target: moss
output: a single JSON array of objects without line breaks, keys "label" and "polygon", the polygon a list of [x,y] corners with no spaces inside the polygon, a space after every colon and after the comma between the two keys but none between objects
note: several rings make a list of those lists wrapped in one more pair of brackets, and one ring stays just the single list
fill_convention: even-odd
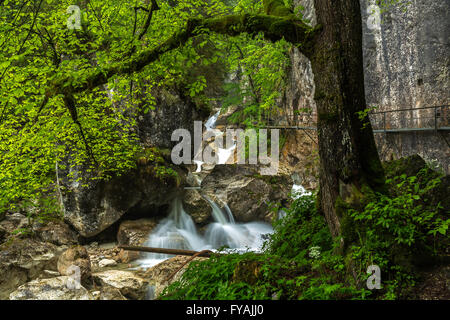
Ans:
[{"label": "moss", "polygon": [[279,16],[284,17],[293,15],[293,12],[290,8],[286,7],[286,6],[283,0],[264,0],[263,2],[264,8],[264,12],[268,15]]}]

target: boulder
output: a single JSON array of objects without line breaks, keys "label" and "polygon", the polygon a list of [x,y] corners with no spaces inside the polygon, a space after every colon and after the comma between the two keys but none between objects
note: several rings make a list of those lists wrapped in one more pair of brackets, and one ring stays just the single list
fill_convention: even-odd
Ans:
[{"label": "boulder", "polygon": [[196,224],[204,224],[208,223],[211,219],[211,212],[212,210],[209,204],[200,194],[198,190],[186,190],[186,191],[183,197],[183,206],[186,211],[190,214]]},{"label": "boulder", "polygon": [[57,277],[48,279],[42,279],[34,280],[23,285],[9,295],[9,300],[94,300],[93,296],[89,293],[87,289],[81,286],[74,288],[69,285],[71,278],[66,276]]},{"label": "boulder", "polygon": [[118,245],[123,245],[138,246],[144,243],[147,239],[152,230],[157,226],[157,219],[140,219],[138,220],[123,221],[120,225],[117,235],[117,239]]},{"label": "boulder", "polygon": [[73,267],[79,267],[80,271],[81,282],[83,285],[90,284],[91,276],[91,264],[89,255],[86,249],[82,246],[75,246],[68,249],[63,253],[62,253],[57,262],[57,268],[60,274],[64,276],[69,276],[73,274]]},{"label": "boulder", "polygon": [[258,166],[230,165],[216,165],[210,174],[206,176],[202,183],[202,192],[219,204],[227,203],[233,214],[237,222],[264,221],[270,222],[275,214],[271,210],[271,203],[282,203],[289,200],[289,196],[292,186],[292,180],[289,175],[282,174],[275,176],[260,176],[258,170]]},{"label": "boulder", "polygon": [[102,268],[110,267],[118,265],[117,264],[117,262],[115,260],[111,259],[102,259],[104,260],[100,260],[98,264],[99,267]]},{"label": "boulder", "polygon": [[[169,204],[172,195],[176,190],[177,185],[175,179],[164,181],[154,176],[153,169],[149,166],[140,167],[120,176],[107,181],[101,180],[89,180],[91,177],[84,177],[85,184],[74,182],[68,183],[69,192],[66,193],[64,198],[65,210],[65,220],[70,224],[84,237],[93,237],[97,235],[120,219],[125,213],[140,212],[151,212],[158,213],[160,208]],[[81,173],[83,168],[79,168]]]},{"label": "boulder", "polygon": [[45,270],[56,271],[57,259],[63,249],[49,243],[40,242],[32,239],[14,239],[13,241],[5,243],[0,246],[0,300],[8,298],[10,293],[23,284],[39,277]]},{"label": "boulder", "polygon": [[103,287],[102,289],[101,287],[101,291],[96,291],[92,292],[92,294],[95,300],[127,300],[121,293],[118,289],[110,287]]},{"label": "boulder", "polygon": [[[186,270],[189,265],[192,261],[200,261],[208,258],[198,257],[186,264],[186,262],[192,257],[180,256],[176,256],[160,263],[149,269],[145,273],[145,278],[148,279],[149,283],[153,288],[152,293],[153,298],[157,298],[162,293],[164,289],[172,283],[180,279],[182,275]],[[174,276],[169,279],[172,274],[179,269],[180,269]],[[182,270],[179,268],[183,266]]]},{"label": "boulder", "polygon": [[50,222],[36,230],[36,233],[41,240],[43,241],[52,243],[56,245],[72,245],[78,243],[78,236],[68,225],[61,221],[50,221]]},{"label": "boulder", "polygon": [[131,271],[110,270],[102,272],[93,274],[93,276],[95,283],[104,287],[111,287],[119,290],[122,295],[127,298],[135,300],[141,300],[145,299],[147,288],[148,282],[139,276],[135,273]]}]

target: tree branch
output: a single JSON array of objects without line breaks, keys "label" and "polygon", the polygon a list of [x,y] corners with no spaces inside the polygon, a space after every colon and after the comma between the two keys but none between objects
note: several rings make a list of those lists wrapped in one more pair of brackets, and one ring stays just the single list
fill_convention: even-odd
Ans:
[{"label": "tree branch", "polygon": [[163,54],[180,47],[187,42],[190,38],[195,36],[202,32],[206,32],[211,31],[217,33],[231,36],[235,36],[241,33],[257,34],[262,31],[266,39],[275,42],[284,39],[298,47],[308,57],[311,53],[313,40],[318,28],[313,28],[300,21],[289,18],[265,15],[256,15],[246,14],[244,15],[231,15],[218,18],[204,19],[193,19],[189,20],[185,28],[177,32],[167,40],[156,48],[146,49],[122,63],[118,63],[102,68],[97,67],[87,76],[71,77],[64,75],[52,80],[51,85],[47,92],[50,96],[67,93],[78,93],[90,90],[107,83],[110,78],[114,76],[129,74],[141,71],[144,67],[157,60]]}]

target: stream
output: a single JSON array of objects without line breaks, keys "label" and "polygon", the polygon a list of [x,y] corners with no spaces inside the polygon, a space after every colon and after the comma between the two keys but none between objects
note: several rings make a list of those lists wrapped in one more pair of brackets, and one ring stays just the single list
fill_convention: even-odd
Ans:
[{"label": "stream", "polygon": [[[268,235],[274,232],[270,224],[263,222],[236,223],[232,212],[225,202],[221,206],[200,192],[201,196],[208,202],[212,210],[213,222],[206,226],[202,235],[198,230],[192,218],[184,209],[180,197],[172,200],[168,216],[161,221],[149,236],[143,246],[162,248],[193,250],[195,251],[224,249],[228,251],[241,253],[249,251],[257,252],[261,250],[264,242]],[[150,268],[174,255],[146,253],[143,258],[137,261],[141,268]],[[227,149],[218,148],[218,164],[225,164],[237,146],[235,145]],[[206,131],[214,131],[217,136],[224,134],[215,128],[215,124],[219,116],[220,111],[209,118],[205,124]],[[300,184],[292,186],[292,195],[294,199],[307,192]],[[191,174],[196,175],[202,172],[202,162],[198,161],[196,171]],[[278,218],[285,217],[285,212],[280,210]],[[197,181],[201,183],[201,179],[197,176]]]}]

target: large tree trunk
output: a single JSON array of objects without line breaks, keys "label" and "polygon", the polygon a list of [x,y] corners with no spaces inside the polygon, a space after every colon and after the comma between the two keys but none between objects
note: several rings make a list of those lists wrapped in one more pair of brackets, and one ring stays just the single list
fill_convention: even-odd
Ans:
[{"label": "large tree trunk", "polygon": [[323,28],[316,41],[313,52],[310,57],[315,78],[316,91],[315,96],[318,114],[318,128],[320,163],[320,205],[334,238],[341,235],[341,219],[340,214],[336,208],[340,199],[349,203],[355,200],[355,195],[360,194],[362,186],[368,186],[373,190],[380,191],[384,190],[384,174],[376,147],[370,122],[367,118],[361,121],[357,113],[366,109],[364,83],[362,45],[362,30],[359,0],[315,0],[315,6],[318,22]]}]

